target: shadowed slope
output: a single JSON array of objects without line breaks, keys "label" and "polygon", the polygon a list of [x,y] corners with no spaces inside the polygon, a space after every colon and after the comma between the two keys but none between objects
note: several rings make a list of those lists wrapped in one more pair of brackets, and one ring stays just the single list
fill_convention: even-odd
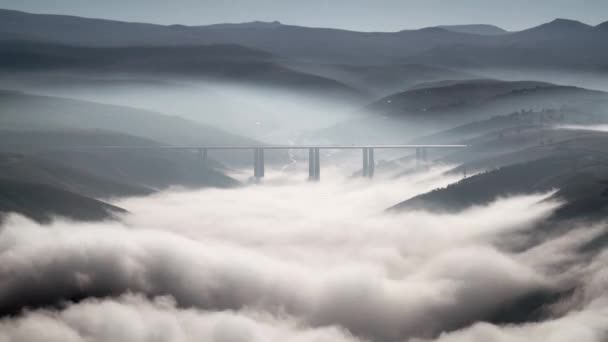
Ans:
[{"label": "shadowed slope", "polygon": [[28,217],[39,222],[49,222],[53,216],[61,216],[77,220],[92,221],[98,221],[112,218],[116,214],[126,212],[122,209],[97,200],[47,185],[0,179],[0,220],[4,214],[13,213],[17,213]]}]

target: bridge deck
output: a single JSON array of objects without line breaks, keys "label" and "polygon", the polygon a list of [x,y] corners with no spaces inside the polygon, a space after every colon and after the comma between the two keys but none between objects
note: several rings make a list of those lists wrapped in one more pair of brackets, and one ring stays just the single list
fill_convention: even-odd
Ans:
[{"label": "bridge deck", "polygon": [[206,146],[92,146],[72,147],[76,149],[158,149],[181,150],[198,150],[202,149],[213,150],[241,150],[262,149],[266,149],[270,150],[275,149],[366,149],[404,149],[427,148],[463,148],[468,146],[466,145],[210,145]]},{"label": "bridge deck", "polygon": [[319,151],[322,149],[360,149],[363,153],[363,158],[362,173],[364,177],[372,178],[375,171],[374,149],[416,149],[416,162],[427,161],[427,149],[440,148],[466,148],[468,145],[433,145],[429,144],[423,145],[390,144],[382,145],[352,145],[214,145],[192,146],[95,146],[66,147],[69,149],[83,150],[87,149],[108,150],[186,150],[197,151],[202,164],[204,165],[208,157],[208,151],[213,150],[252,150],[254,153],[254,177],[259,180],[264,177],[265,172],[264,159],[264,150],[292,150],[296,149],[305,150],[309,150],[309,180],[319,181],[320,177],[320,155]]}]

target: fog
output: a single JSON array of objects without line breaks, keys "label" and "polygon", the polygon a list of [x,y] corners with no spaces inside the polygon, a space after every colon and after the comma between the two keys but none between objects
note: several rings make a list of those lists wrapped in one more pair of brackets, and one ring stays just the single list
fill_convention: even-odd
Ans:
[{"label": "fog", "polygon": [[608,132],[608,125],[561,125],[556,127],[557,129],[576,130],[596,131],[597,132]]},{"label": "fog", "polygon": [[32,77],[25,75],[6,75],[6,79],[0,82],[0,88],[21,90],[33,94],[68,98],[143,109],[188,119],[224,130],[230,133],[252,138],[269,143],[285,144],[293,141],[308,132],[331,126],[354,116],[359,108],[366,104],[369,99],[364,96],[359,98],[328,92],[275,87],[226,81],[184,78],[177,78],[140,75],[101,75],[63,74],[49,73]]},{"label": "fog", "polygon": [[[9,216],[0,235],[0,308],[3,313],[17,313],[29,306],[20,315],[0,320],[0,341],[190,341],[199,340],[224,342],[257,341],[403,341],[412,338],[438,338],[445,341],[476,340],[487,341],[533,337],[541,340],[569,336],[605,337],[607,303],[604,297],[605,273],[600,265],[607,256],[602,254],[589,263],[586,255],[578,253],[579,247],[605,232],[603,226],[573,229],[564,235],[548,235],[530,249],[535,224],[545,219],[560,203],[546,200],[550,193],[506,198],[482,207],[475,207],[456,214],[417,212],[388,213],[383,210],[408,197],[454,182],[458,178],[444,176],[445,167],[396,179],[388,177],[371,181],[346,177],[339,169],[329,168],[323,172],[324,181],[315,185],[305,181],[305,175],[269,171],[266,183],[235,189],[173,190],[148,197],[125,199],[114,203],[131,211],[117,222],[79,223],[58,219],[45,227],[19,216]],[[544,308],[544,322],[502,327],[476,321],[491,320],[531,295],[561,293],[577,289],[559,304]]]}]

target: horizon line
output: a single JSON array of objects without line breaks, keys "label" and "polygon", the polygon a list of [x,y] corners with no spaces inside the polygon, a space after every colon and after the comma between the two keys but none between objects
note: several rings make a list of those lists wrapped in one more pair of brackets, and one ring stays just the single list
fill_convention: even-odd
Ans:
[{"label": "horizon line", "polygon": [[416,31],[435,28],[444,29],[440,26],[463,26],[482,25],[493,26],[505,31],[507,33],[515,33],[524,31],[560,20],[565,20],[580,23],[592,27],[597,27],[603,24],[608,23],[608,19],[602,21],[597,24],[591,24],[580,20],[567,18],[555,18],[551,21],[543,22],[534,26],[516,30],[509,30],[495,24],[486,23],[453,24],[445,23],[415,28],[406,28],[394,31],[370,30],[359,30],[335,27],[315,26],[309,26],[285,23],[280,20],[274,20],[268,21],[260,20],[256,20],[237,22],[219,22],[207,24],[192,24],[170,23],[161,23],[146,21],[134,21],[103,17],[93,17],[61,13],[39,12],[33,12],[21,10],[0,7],[0,11],[9,11],[22,13],[31,15],[52,16],[60,16],[93,20],[99,20],[132,24],[136,24],[153,25],[166,27],[179,26],[184,26],[193,28],[202,27],[207,27],[221,25],[239,25],[256,23],[269,24],[277,23],[277,25],[299,27],[313,29],[324,29],[364,33],[397,33],[407,31]]}]

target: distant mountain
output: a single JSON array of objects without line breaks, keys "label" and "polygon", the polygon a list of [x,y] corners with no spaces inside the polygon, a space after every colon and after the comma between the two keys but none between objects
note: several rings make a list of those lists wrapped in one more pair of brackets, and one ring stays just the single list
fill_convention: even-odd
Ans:
[{"label": "distant mountain", "polygon": [[522,31],[491,37],[492,41],[482,40],[472,44],[467,43],[438,46],[416,55],[410,55],[404,59],[411,63],[423,63],[438,66],[479,70],[490,70],[494,68],[543,71],[554,71],[558,70],[569,71],[606,72],[608,65],[608,46],[602,42],[608,39],[608,31],[599,27],[593,27],[576,21],[561,19]]},{"label": "distant mountain", "polygon": [[134,108],[53,97],[32,95],[20,92],[0,91],[0,124],[3,129],[11,129],[15,130],[24,129],[29,130],[76,129],[93,130],[97,129],[122,133],[154,140],[164,144],[197,145],[220,145],[231,144],[235,145],[256,144],[254,140],[238,136],[198,123],[177,117]]},{"label": "distant mountain", "polygon": [[[542,67],[544,61],[547,67],[576,67],[580,69],[587,69],[605,66],[607,30],[601,26],[593,27],[574,21],[562,19],[519,32],[497,34],[501,29],[481,25],[448,26],[396,32],[359,32],[335,29],[302,27],[275,23],[263,23],[223,24],[206,26],[158,25],[52,15],[32,14],[14,11],[0,10],[0,39],[28,39],[34,41],[82,46],[190,46],[216,44],[235,44],[268,52],[280,59],[304,61],[327,64],[402,64],[407,63],[457,67],[510,66],[524,67],[531,66]],[[550,50],[552,59],[547,60],[547,54]]]},{"label": "distant mountain", "polygon": [[60,216],[76,220],[95,221],[110,219],[118,214],[124,213],[125,210],[109,204],[90,198],[47,185],[8,180],[0,178],[0,220],[2,220],[6,214],[13,213],[17,213],[25,216],[42,223],[50,221],[53,217]]},{"label": "distant mountain", "polygon": [[523,110],[506,115],[495,116],[489,119],[482,120],[469,123],[414,139],[410,143],[423,144],[433,142],[445,144],[465,144],[471,146],[477,145],[487,148],[489,139],[502,140],[503,144],[512,136],[522,134],[519,139],[521,141],[526,131],[535,131],[536,134],[545,135],[543,131],[552,131],[552,136],[563,133],[567,130],[559,130],[554,128],[564,125],[599,125],[608,123],[608,115],[603,115],[593,112],[584,112],[565,107],[561,109],[534,111]]},{"label": "distant mountain", "polygon": [[[237,23],[239,24],[231,23],[216,24],[205,26],[201,26],[210,29],[240,29],[244,28],[257,29],[268,29],[277,28],[283,25],[281,22],[277,21],[268,22],[260,21],[251,21],[253,22]],[[180,26],[178,25],[172,25],[175,26]]]},{"label": "distant mountain", "polygon": [[499,27],[493,25],[481,24],[474,24],[472,25],[446,25],[436,26],[439,28],[454,32],[473,34],[482,35],[500,35],[509,33],[509,32]]},{"label": "distant mountain", "polygon": [[559,108],[565,105],[574,107],[578,106],[596,106],[600,108],[608,103],[608,93],[567,86],[561,86],[548,83],[532,81],[511,81],[483,80],[467,80],[455,82],[440,82],[435,85],[429,83],[425,86],[388,96],[367,107],[370,112],[392,117],[408,118],[417,121],[433,120],[434,121],[443,120],[447,122],[470,121],[474,118],[487,118],[494,115],[514,112],[520,110],[552,108]]},{"label": "distant mountain", "polygon": [[548,37],[553,38],[556,36],[567,36],[579,33],[589,33],[594,31],[594,27],[583,23],[579,21],[559,18],[547,23],[525,30],[515,33],[514,36],[526,36],[531,37],[536,35],[539,38]]},{"label": "distant mountain", "polygon": [[608,93],[535,81],[520,81],[512,82],[481,79],[432,83],[388,96],[366,107],[358,118],[334,126],[317,133],[318,137],[333,138],[339,142],[354,141],[361,143],[381,142],[386,143],[408,142],[414,138],[473,122],[524,110],[540,111],[547,109],[559,109],[566,108],[608,116]]},{"label": "distant mountain", "polygon": [[311,63],[293,63],[288,65],[290,68],[308,73],[320,75],[334,79],[358,89],[362,89],[368,92],[383,96],[408,89],[418,84],[426,82],[435,82],[448,79],[451,80],[462,80],[480,78],[473,74],[446,68],[428,66],[421,64],[395,64],[373,65],[324,64],[320,65]]},{"label": "distant mountain", "polygon": [[0,14],[0,37],[5,34],[12,39],[17,35],[40,41],[85,46],[165,46],[221,44],[236,44],[266,51],[283,58],[298,59],[319,62],[375,64],[390,61],[397,62],[400,57],[422,52],[434,47],[459,43],[474,43],[480,36],[458,33],[436,28],[386,33],[372,33],[320,28],[311,28],[277,24],[244,24],[197,26],[187,26],[179,25],[167,26],[113,21],[66,16],[31,14],[22,12],[2,10]]},{"label": "distant mountain", "polygon": [[117,74],[175,76],[237,82],[278,87],[287,87],[295,91],[304,91],[353,98],[359,98],[365,94],[355,89],[328,78],[295,71],[273,62],[271,54],[236,45],[174,46],[154,47],[80,47],[42,42],[4,40],[0,42],[0,71],[9,72],[73,72],[96,74]]},{"label": "distant mountain", "polygon": [[132,23],[100,19],[94,19],[63,15],[32,14],[13,10],[0,10],[0,32],[4,35],[15,35],[26,36],[32,39],[60,43],[104,46],[111,45],[147,45],[162,42],[174,45],[196,43],[196,39],[187,37],[189,33],[189,28],[181,25],[173,26],[167,26],[139,23]]}]

